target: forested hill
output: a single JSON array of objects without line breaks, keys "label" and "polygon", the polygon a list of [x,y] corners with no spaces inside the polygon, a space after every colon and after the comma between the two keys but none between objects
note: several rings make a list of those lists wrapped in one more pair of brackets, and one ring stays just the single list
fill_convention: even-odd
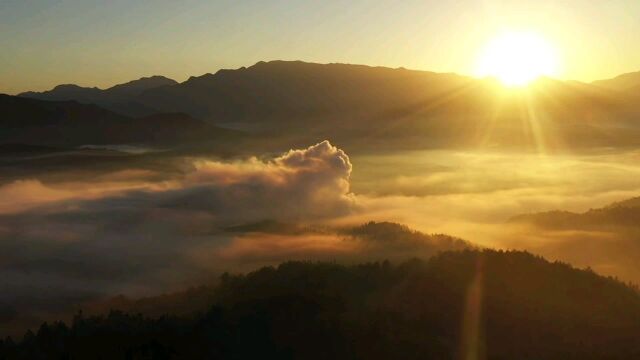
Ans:
[{"label": "forested hill", "polygon": [[528,253],[466,250],[442,253],[426,261],[414,260],[395,265],[386,262],[346,266],[333,263],[288,262],[276,267],[269,267],[244,275],[223,275],[211,298],[213,302],[208,312],[192,317],[168,316],[152,319],[139,315],[113,312],[103,317],[84,317],[79,314],[70,326],[60,323],[45,325],[17,340],[6,339],[0,348],[0,359],[65,358],[116,359],[120,358],[231,359],[387,359],[466,358],[471,354],[493,359],[565,359],[638,358],[640,354],[640,297],[635,289],[587,270],[579,270],[562,263],[552,263]]}]

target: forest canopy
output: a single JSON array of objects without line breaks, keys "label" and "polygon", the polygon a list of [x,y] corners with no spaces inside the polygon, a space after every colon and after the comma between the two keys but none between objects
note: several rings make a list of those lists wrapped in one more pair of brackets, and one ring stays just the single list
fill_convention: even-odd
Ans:
[{"label": "forest canopy", "polygon": [[2,359],[123,358],[141,359],[152,358],[199,359],[226,358],[384,359],[393,358],[411,359],[464,357],[472,353],[481,358],[581,358],[634,358],[640,355],[640,299],[637,290],[614,279],[600,276],[589,270],[579,270],[558,262],[552,263],[526,252],[482,250],[442,252],[428,260],[415,259],[396,264],[384,261],[347,266],[329,262],[285,262],[276,267],[268,267],[243,275],[222,274],[218,287],[206,289],[211,292],[211,305],[207,311],[191,316],[166,315],[155,317],[113,310],[108,315],[92,316],[77,314],[70,325],[59,322],[47,324],[17,340],[8,338],[2,342],[0,355]]}]

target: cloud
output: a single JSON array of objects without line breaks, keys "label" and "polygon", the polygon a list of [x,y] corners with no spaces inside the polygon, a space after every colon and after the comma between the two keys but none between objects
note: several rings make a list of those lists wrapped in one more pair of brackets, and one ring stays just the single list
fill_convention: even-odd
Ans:
[{"label": "cloud", "polygon": [[575,261],[579,266],[594,264],[605,274],[618,274],[628,279],[640,278],[640,273],[630,261],[639,251],[608,233],[550,233],[535,229],[515,232],[504,223],[515,214],[556,209],[582,211],[636,195],[640,189],[634,174],[639,174],[638,153],[547,157],[534,154],[503,154],[432,151],[350,155],[325,141],[303,149],[292,150],[271,158],[252,158],[230,161],[169,157],[170,170],[163,168],[163,158],[154,158],[151,170],[112,168],[98,176],[77,177],[74,172],[54,176],[20,180],[0,187],[0,255],[0,274],[5,280],[0,296],[0,304],[25,305],[29,296],[65,299],[82,294],[87,297],[123,293],[133,296],[159,293],[202,283],[217,271],[249,270],[268,262],[283,261],[293,257],[301,259],[354,259],[408,257],[426,253],[401,244],[384,243],[372,247],[369,243],[346,241],[342,233],[229,233],[225,228],[270,219],[303,225],[313,223],[331,227],[356,224],[371,220],[400,222],[427,233],[448,233],[486,246],[527,248],[555,259]]},{"label": "cloud", "polygon": [[349,191],[349,179],[352,169],[349,157],[341,150],[331,145],[327,140],[302,150],[292,150],[266,163],[255,158],[239,163],[226,163],[207,161],[199,161],[194,164],[195,170],[186,176],[181,190],[167,194],[163,201],[164,206],[182,206],[215,211],[220,217],[228,220],[249,221],[256,218],[270,218],[288,220],[307,220],[344,215],[355,207],[355,198]]},{"label": "cloud", "polygon": [[21,211],[34,206],[49,202],[58,201],[64,199],[71,198],[73,195],[68,191],[51,189],[45,186],[39,181],[34,179],[28,180],[19,180],[0,187],[0,214],[11,212]]},{"label": "cloud", "polygon": [[135,190],[155,190],[167,187],[162,181],[156,183],[149,181],[160,176],[152,171],[138,170],[121,170],[92,176],[90,180],[77,180],[75,174],[65,174],[63,181],[57,183],[47,184],[40,180],[35,178],[16,180],[0,186],[0,214],[18,213],[45,205],[68,200],[73,201],[98,199],[119,194],[123,192]]},{"label": "cloud", "polygon": [[200,159],[191,162],[182,177],[159,178],[148,171],[124,170],[97,177],[85,182],[76,181],[71,178],[55,184],[44,184],[37,179],[15,181],[0,187],[0,214],[22,213],[30,209],[35,209],[32,213],[63,213],[65,208],[75,208],[75,213],[106,210],[115,211],[123,209],[145,211],[151,209],[179,209],[210,212],[227,221],[245,221],[257,217],[282,218],[298,220],[336,216],[349,212],[355,205],[355,199],[349,189],[349,179],[352,167],[348,156],[326,140],[305,149],[293,150],[271,160],[262,161],[255,158],[229,163]]},{"label": "cloud", "polygon": [[[304,149],[292,150],[269,160],[248,159],[240,161],[224,162],[201,159],[186,161],[182,175],[169,174],[164,178],[155,173],[132,170],[114,172],[83,183],[72,176],[56,183],[47,184],[37,180],[16,181],[0,187],[0,255],[0,275],[3,279],[0,307],[8,313],[16,313],[15,308],[23,305],[29,307],[16,312],[49,311],[52,305],[58,306],[66,301],[34,302],[24,300],[42,298],[63,299],[123,293],[134,295],[152,294],[199,284],[214,272],[226,270],[221,262],[229,265],[234,250],[222,250],[227,246],[244,241],[222,230],[228,226],[266,219],[279,219],[292,222],[319,221],[343,216],[357,209],[355,198],[350,192],[349,183],[352,167],[348,156],[326,140]],[[299,252],[310,254],[329,251],[329,247],[312,242],[302,246],[300,241],[288,244],[298,244]],[[264,252],[292,251],[284,246]]]}]

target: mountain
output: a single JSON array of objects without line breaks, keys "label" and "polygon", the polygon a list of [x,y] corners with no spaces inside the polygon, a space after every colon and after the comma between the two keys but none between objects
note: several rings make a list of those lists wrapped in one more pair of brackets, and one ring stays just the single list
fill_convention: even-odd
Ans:
[{"label": "mountain", "polygon": [[18,96],[43,100],[58,101],[68,101],[73,100],[88,103],[93,103],[100,97],[103,92],[104,91],[96,87],[91,88],[87,87],[83,87],[73,84],[63,84],[55,87],[51,90],[43,92],[25,92],[18,95]]},{"label": "mountain", "polygon": [[591,84],[604,88],[623,92],[633,90],[637,91],[640,87],[640,71],[636,72],[623,74],[611,79],[600,80],[592,82]]},{"label": "mountain", "polygon": [[[243,275],[224,274],[216,287],[190,290],[179,296],[163,296],[155,302],[165,310],[173,300],[176,310],[188,295],[198,298],[193,302],[210,301],[209,310],[194,316],[178,316],[167,314],[154,318],[114,311],[105,316],[87,316],[78,313],[70,325],[60,323],[44,324],[35,332],[30,331],[17,341],[10,339],[0,342],[0,357],[7,359],[30,358],[152,358],[225,359],[229,358],[344,359],[382,359],[467,358],[510,359],[521,358],[544,359],[566,359],[637,358],[640,353],[640,298],[637,290],[612,279],[602,277],[588,270],[579,270],[562,263],[553,263],[525,252],[467,251],[441,253],[427,261],[413,260],[393,265],[387,262],[367,263],[347,266],[334,263],[288,262],[275,267],[268,267]],[[140,305],[147,308],[154,301],[147,298]]]},{"label": "mountain", "polygon": [[550,229],[575,229],[584,230],[605,229],[609,230],[613,227],[632,228],[636,228],[640,229],[640,199],[639,197],[617,202],[602,208],[592,209],[582,213],[577,213],[558,210],[538,213],[518,215],[510,219],[510,223],[518,223],[529,224]]},{"label": "mountain", "polygon": [[155,75],[157,76],[145,77],[125,83],[116,85],[104,90],[105,93],[110,94],[110,96],[119,97],[132,96],[136,96],[147,90],[178,84],[175,80]]},{"label": "mountain", "polygon": [[57,101],[69,101],[73,100],[87,104],[96,104],[113,111],[132,116],[138,116],[149,115],[158,111],[154,109],[135,102],[135,97],[145,91],[156,88],[178,84],[176,81],[162,76],[153,76],[151,77],[145,77],[105,89],[82,87],[72,84],[59,85],[51,90],[43,92],[27,92],[19,94],[18,96],[42,100]]},{"label": "mountain", "polygon": [[502,229],[506,232],[502,235],[508,239],[503,245],[510,248],[525,248],[547,257],[568,262],[577,266],[588,266],[599,273],[614,276],[635,283],[640,283],[640,264],[637,260],[640,256],[640,198],[633,198],[599,208],[591,209],[584,212],[573,212],[558,210],[514,216]]},{"label": "mountain", "polygon": [[534,149],[538,146],[530,128],[542,127],[547,149],[564,147],[587,148],[603,146],[637,146],[640,142],[640,128],[637,123],[640,108],[635,100],[589,84],[542,79],[525,90],[506,91],[494,81],[477,79],[451,74],[346,64],[318,64],[295,61],[270,61],[235,70],[221,70],[216,73],[191,78],[180,84],[147,90],[137,97],[136,101],[147,106],[167,111],[183,112],[210,122],[232,124],[268,134],[274,139],[290,137],[308,142],[320,138],[329,138],[351,151],[365,147],[377,149],[387,147],[429,148],[483,146]]},{"label": "mountain", "polygon": [[427,94],[433,94],[451,90],[469,83],[471,79],[457,75],[343,64],[318,64],[295,61],[258,62],[251,67],[234,70],[221,70],[216,73],[191,78],[185,82],[174,86],[147,91],[141,95],[140,101],[148,105],[159,106],[199,115],[203,118],[218,121],[263,121],[267,119],[288,120],[280,117],[304,117],[323,116],[327,114],[343,114],[347,116],[367,111],[366,107],[391,108],[403,98],[402,103],[422,98]]},{"label": "mountain", "polygon": [[[210,123],[256,132],[279,149],[330,139],[350,152],[366,149],[442,148],[479,147],[536,150],[591,149],[595,147],[634,147],[640,145],[639,107],[636,97],[591,84],[542,78],[525,89],[506,90],[493,79],[478,79],[452,74],[347,64],[320,64],[297,61],[269,61],[233,70],[224,70],[191,78],[180,84],[168,83],[125,94],[115,87],[107,90],[85,89],[87,94],[117,93],[117,103],[90,95],[75,100],[95,103],[122,114],[148,115],[155,112],[184,113]],[[67,94],[78,93],[79,89],[63,88]]]},{"label": "mountain", "polygon": [[[424,234],[399,224],[370,222],[356,226],[335,227],[319,225],[286,224],[274,221],[261,221],[256,223],[231,227],[225,230],[234,233],[229,235],[259,239],[288,238],[282,245],[293,250],[268,254],[248,253],[238,261],[233,261],[219,270],[248,271],[267,265],[274,265],[284,261],[322,259],[351,264],[362,262],[387,260],[400,262],[415,257],[429,258],[442,251],[472,249],[471,243],[450,236]],[[38,326],[41,322],[62,317],[70,317],[81,307],[87,315],[102,314],[114,309],[130,312],[141,312],[148,316],[160,316],[164,313],[189,316],[207,310],[212,302],[213,290],[216,284],[201,280],[214,278],[221,273],[216,270],[210,270],[205,277],[194,278],[190,284],[206,285],[186,292],[171,293],[161,296],[138,299],[120,296],[110,290],[90,292],[84,290],[50,291],[46,302],[42,302],[39,290],[15,291],[5,295],[4,299],[14,297],[12,301],[0,299],[0,316],[0,333],[0,340],[3,336],[21,334],[30,327]],[[319,252],[301,249],[296,243],[300,241],[305,243],[314,242],[329,237],[338,245],[351,251],[335,251],[325,255],[324,250]],[[40,264],[54,262],[67,263],[58,259],[76,251],[66,248],[61,255],[48,255]],[[107,270],[113,286],[108,289],[124,289],[120,284],[119,276]],[[83,268],[79,263],[89,260],[83,255],[69,262],[72,269]],[[149,168],[154,169],[173,161],[160,157],[157,162]],[[226,262],[223,257],[215,256],[208,260],[220,267],[220,262]],[[146,160],[153,160],[154,154],[141,157]],[[183,241],[187,238],[178,237],[169,241]],[[13,263],[21,263],[21,256],[17,256]],[[117,260],[116,268],[122,268],[122,262]],[[178,284],[168,289],[178,289],[183,288]],[[128,161],[127,165],[136,168],[134,163]],[[252,240],[251,243],[261,243],[261,240]],[[103,155],[96,161],[104,161]],[[163,226],[155,223],[151,226]],[[9,272],[5,268],[3,274]]]},{"label": "mountain", "polygon": [[157,114],[145,117],[133,118],[115,113],[92,104],[84,104],[74,101],[44,101],[0,94],[0,111],[3,115],[0,119],[0,144],[16,144],[54,146],[76,146],[90,144],[170,144],[199,141],[231,140],[237,138],[239,132],[216,127],[183,114]]},{"label": "mountain", "polygon": [[[345,236],[344,242],[365,244],[357,257],[358,261],[371,261],[385,259],[403,261],[409,258],[419,256],[427,258],[444,251],[462,250],[475,248],[473,245],[461,239],[441,234],[431,235],[422,233],[400,224],[389,222],[368,222],[361,225],[336,228],[304,226],[298,224],[277,222],[272,220],[266,220],[259,222],[230,227],[225,230],[232,232],[245,234],[250,233],[274,234],[289,236],[305,236],[321,234],[335,234]],[[164,312],[176,315],[191,315],[198,312],[206,311],[214,300],[215,286],[210,285],[190,288],[184,291],[137,299],[133,299],[120,295],[112,298],[84,303],[82,307],[86,313],[95,315],[104,314],[111,310],[116,310],[137,313],[142,313],[148,316],[161,316]],[[352,263],[354,256],[348,255],[342,255],[334,260],[344,263]]]},{"label": "mountain", "polygon": [[610,204],[610,205],[606,207],[610,209],[621,208],[640,208],[640,197],[636,197],[632,198]]}]

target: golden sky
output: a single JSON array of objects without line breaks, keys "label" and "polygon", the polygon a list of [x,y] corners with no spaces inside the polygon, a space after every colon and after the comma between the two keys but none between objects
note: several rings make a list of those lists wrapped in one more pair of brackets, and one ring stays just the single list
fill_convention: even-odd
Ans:
[{"label": "golden sky", "polygon": [[376,0],[326,1],[243,1],[95,0],[7,0],[0,3],[0,92],[12,94],[28,90],[45,90],[62,83],[104,87],[144,76],[163,75],[182,81],[192,75],[249,65],[261,60],[300,60],[325,63],[338,62],[398,67],[473,75],[480,55],[486,44],[504,31],[521,31],[537,33],[556,49],[563,68],[557,77],[587,81],[611,77],[622,73],[640,70],[640,0],[555,0],[460,0],[456,1],[410,0],[400,2]]}]

